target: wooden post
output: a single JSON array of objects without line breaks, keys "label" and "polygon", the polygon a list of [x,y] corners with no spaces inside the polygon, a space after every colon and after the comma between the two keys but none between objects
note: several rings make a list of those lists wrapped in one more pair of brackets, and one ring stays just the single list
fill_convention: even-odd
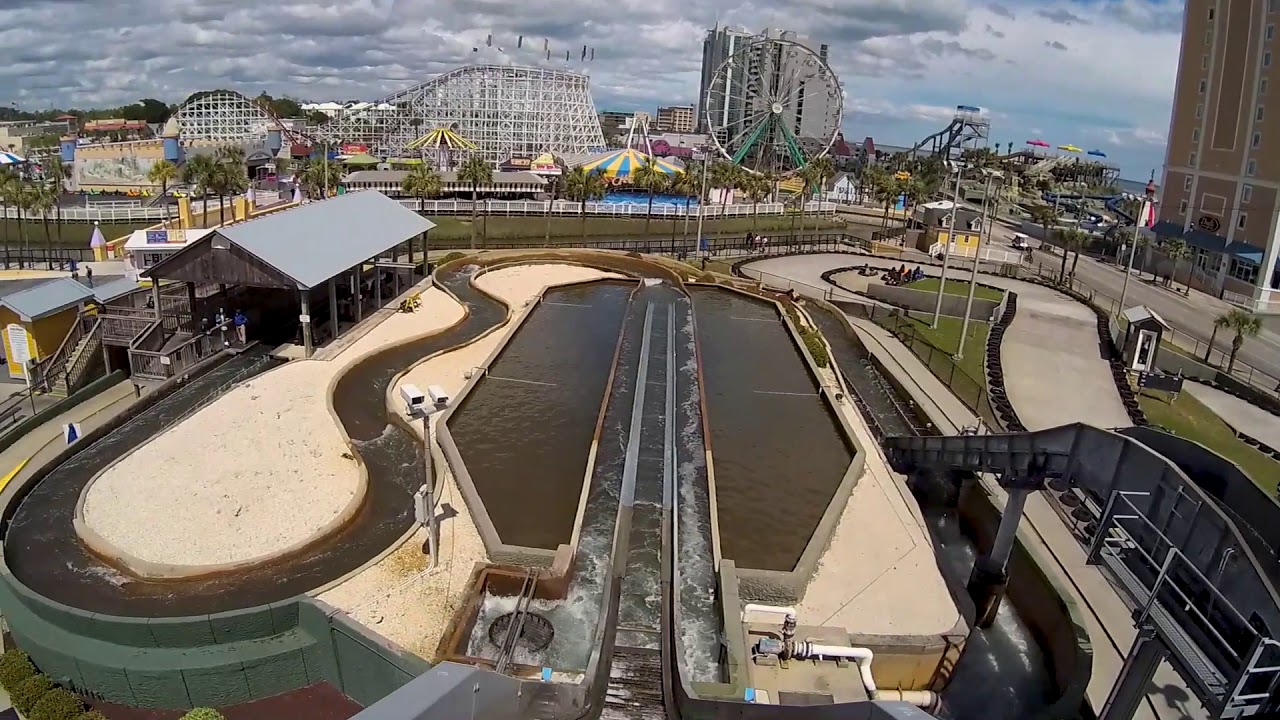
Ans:
[{"label": "wooden post", "polygon": [[382,308],[382,303],[381,269],[377,263],[378,257],[373,258],[373,269],[375,276],[374,284],[375,304],[375,312]]},{"label": "wooden post", "polygon": [[337,339],[339,331],[338,307],[336,295],[337,285],[336,276],[328,280],[329,304],[331,331],[333,339]]},{"label": "wooden post", "polygon": [[194,282],[186,282],[189,307],[189,326],[186,330],[194,335],[198,330],[200,325],[196,317],[196,286]]},{"label": "wooden post", "polygon": [[363,298],[361,293],[360,278],[360,274],[361,266],[352,271],[351,278],[351,290],[355,304],[355,319],[357,323],[362,322],[363,310]]},{"label": "wooden post", "polygon": [[156,320],[160,320],[162,307],[161,301],[160,284],[160,278],[152,278],[152,298]]},{"label": "wooden post", "polygon": [[311,358],[313,351],[312,330],[310,318],[309,295],[309,290],[299,290],[301,316],[306,319],[301,319],[304,350],[304,357]]}]

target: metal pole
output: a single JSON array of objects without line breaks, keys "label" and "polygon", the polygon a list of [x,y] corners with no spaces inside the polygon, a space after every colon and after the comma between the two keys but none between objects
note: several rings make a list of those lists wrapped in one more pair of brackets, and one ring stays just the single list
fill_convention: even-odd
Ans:
[{"label": "metal pole", "polygon": [[[1134,231],[1130,251],[1118,305],[1116,309],[1117,318],[1124,310],[1124,305],[1127,294],[1127,289],[1131,275],[1136,253],[1141,226],[1139,217],[1134,217]],[[1139,210],[1140,215],[1145,208],[1145,200]]]},{"label": "metal pole", "polygon": [[703,165],[701,194],[699,198],[697,232],[697,237],[695,241],[695,254],[701,249],[705,203],[707,193],[708,175],[708,162],[709,154],[706,148],[701,149]]},{"label": "metal pole", "polygon": [[432,570],[436,568],[438,563],[438,524],[436,513],[433,460],[432,453],[432,434],[430,421],[431,413],[424,413],[424,449],[425,483],[426,495],[425,500],[428,531],[428,549],[430,558],[427,570]]},{"label": "metal pole", "polygon": [[987,234],[989,239],[990,232],[987,221],[988,213],[988,207],[987,198],[990,194],[995,176],[988,174],[984,197],[978,239],[969,281],[968,295],[956,357],[961,360],[964,356],[964,349],[967,336],[975,293],[976,281],[980,259],[980,252],[982,248],[982,237],[984,230]]},{"label": "metal pole", "polygon": [[937,329],[940,319],[947,272],[949,267],[950,255],[950,250],[956,225],[957,215],[959,208],[959,200],[961,181],[963,174],[963,167],[957,160],[957,176],[953,196],[953,206],[951,216],[951,221],[947,241],[944,245],[944,252],[943,263],[938,288],[934,314],[931,327]]}]

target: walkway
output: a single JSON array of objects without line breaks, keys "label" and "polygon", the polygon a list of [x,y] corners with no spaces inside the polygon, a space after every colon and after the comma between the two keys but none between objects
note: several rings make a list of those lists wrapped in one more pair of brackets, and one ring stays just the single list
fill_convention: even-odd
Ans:
[{"label": "walkway", "polygon": [[[1093,669],[1087,695],[1095,709],[1101,709],[1135,636],[1130,609],[1098,566],[1087,565],[1085,552],[1044,496],[1037,493],[1028,498],[1021,534],[1030,551],[1040,556],[1042,569],[1063,587],[1069,588],[1082,613],[1093,647]],[[939,421],[939,432],[952,435],[973,421],[973,415],[918,359],[881,327],[869,321],[851,318],[865,346],[901,383],[929,415]],[[1140,708],[1135,720],[1175,720],[1208,718],[1208,714],[1166,662],[1159,667],[1147,703]],[[794,274],[795,279],[818,288],[831,286],[820,279],[822,271],[855,263],[849,256],[812,255],[763,260],[751,266],[781,276]],[[1056,306],[1042,305],[1047,298],[1063,297],[1038,286],[997,278],[983,277],[984,281],[1009,287],[1019,293],[1019,315],[1023,315],[1023,293],[1030,295],[1033,322],[1026,324],[1037,332],[1050,333],[1055,319],[1075,316]],[[1007,497],[996,483],[984,477],[983,487],[998,507],[1002,507]],[[1032,408],[1020,406],[1011,389],[1010,395],[1021,417],[1025,412],[1041,422],[1045,419]],[[1050,385],[1061,389],[1062,396],[1075,391],[1068,382],[1050,376]],[[898,265],[889,259],[856,258],[880,266]],[[1006,379],[1016,375],[1009,358],[1005,357]],[[1090,335],[1090,349],[1097,346],[1096,329]],[[1016,332],[1017,319],[1006,336],[1007,343]],[[1062,332],[1047,336],[1062,345]],[[1069,420],[1091,422],[1088,413]],[[1022,371],[1039,374],[1035,367]],[[1065,413],[1067,405],[1053,411]],[[1030,427],[1030,416],[1022,420]]]},{"label": "walkway", "polygon": [[[1018,295],[1018,310],[1001,347],[1008,395],[1022,422],[1031,431],[1082,421],[1104,428],[1124,427],[1131,424],[1113,383],[1108,362],[1102,358],[1097,333],[1095,315],[1091,309],[1054,290],[1026,282],[980,273],[980,282],[1015,291]],[[812,255],[772,258],[750,263],[745,269],[800,282],[819,291],[841,292],[839,288],[821,279],[825,271],[865,263],[878,268],[900,267],[903,263],[897,259],[839,254]],[[942,268],[921,265],[926,276],[937,277]],[[967,278],[968,273],[951,269],[947,276]],[[796,288],[804,295],[805,287]]]},{"label": "walkway", "polygon": [[1272,448],[1280,449],[1280,417],[1262,408],[1223,391],[1197,382],[1187,381],[1184,385],[1184,389],[1201,402],[1233,429],[1248,435]]}]

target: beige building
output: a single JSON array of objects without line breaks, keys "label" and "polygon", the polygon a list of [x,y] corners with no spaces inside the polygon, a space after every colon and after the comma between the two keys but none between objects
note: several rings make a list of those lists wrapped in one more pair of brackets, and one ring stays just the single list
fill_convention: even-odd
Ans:
[{"label": "beige building", "polygon": [[1280,0],[1188,0],[1185,9],[1182,47],[1172,113],[1156,234],[1162,238],[1182,237],[1195,252],[1192,284],[1263,312],[1280,314],[1280,273],[1276,269],[1280,238],[1280,72],[1280,42],[1275,38],[1280,19]]},{"label": "beige building", "polygon": [[[44,137],[51,137],[56,138],[66,134],[70,131],[70,125],[65,121],[13,121],[9,122],[0,122],[0,149],[24,156],[31,150],[30,141]],[[52,146],[56,151],[56,141]]]},{"label": "beige building", "polygon": [[666,133],[693,133],[695,126],[694,105],[686,106],[670,106],[657,108],[656,115],[656,131]]}]

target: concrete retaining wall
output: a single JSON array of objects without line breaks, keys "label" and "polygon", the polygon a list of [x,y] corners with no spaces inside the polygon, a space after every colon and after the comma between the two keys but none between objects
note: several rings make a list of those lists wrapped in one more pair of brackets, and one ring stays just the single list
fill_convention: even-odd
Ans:
[{"label": "concrete retaining wall", "polygon": [[[900,286],[890,286],[872,282],[868,287],[866,295],[877,300],[913,311],[932,313],[936,307],[937,293]],[[942,315],[952,317],[964,317],[968,299],[966,295],[954,295],[943,293]],[[1002,305],[996,301],[974,297],[971,317],[984,321],[990,321],[994,316],[996,308]]]},{"label": "concrete retaining wall", "polygon": [[123,371],[116,371],[92,382],[65,398],[13,426],[0,437],[0,451],[6,450],[17,440],[47,421],[75,407],[112,387],[127,378]]}]

